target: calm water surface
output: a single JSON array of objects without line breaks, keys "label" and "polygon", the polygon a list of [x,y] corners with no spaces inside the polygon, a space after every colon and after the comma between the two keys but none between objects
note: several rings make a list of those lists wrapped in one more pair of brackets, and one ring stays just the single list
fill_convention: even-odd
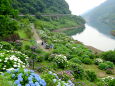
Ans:
[{"label": "calm water surface", "polygon": [[96,29],[98,28],[95,28],[87,24],[86,23],[86,28],[85,29],[82,33],[71,36],[76,40],[79,40],[80,41],[86,45],[92,46],[98,49],[105,51],[110,50],[114,50],[115,48],[115,39],[113,39],[110,37],[104,34],[103,34]]}]

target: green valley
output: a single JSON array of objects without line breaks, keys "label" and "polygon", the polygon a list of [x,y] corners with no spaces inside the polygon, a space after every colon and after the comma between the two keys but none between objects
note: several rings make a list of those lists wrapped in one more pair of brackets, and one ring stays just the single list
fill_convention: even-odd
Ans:
[{"label": "green valley", "polygon": [[[114,86],[115,82],[114,74],[115,72],[115,50],[111,51],[101,52],[102,51],[97,52],[93,50],[91,50],[86,46],[82,43],[76,40],[69,36],[68,35],[78,32],[78,33],[82,31],[84,29],[85,25],[85,20],[80,16],[72,15],[70,12],[68,4],[63,0],[0,0],[0,86]],[[42,16],[39,14],[68,14],[70,15],[55,17],[57,16]],[[71,28],[73,27],[79,27],[75,30],[74,28],[72,30],[70,29],[65,29],[64,31],[61,29],[67,28]],[[25,16],[20,16],[22,14]],[[34,15],[36,16],[31,16]]]}]

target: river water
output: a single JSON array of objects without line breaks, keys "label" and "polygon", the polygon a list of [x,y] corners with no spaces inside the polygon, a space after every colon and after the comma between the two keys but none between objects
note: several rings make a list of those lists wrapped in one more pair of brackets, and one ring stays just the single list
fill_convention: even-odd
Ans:
[{"label": "river water", "polygon": [[103,51],[114,50],[115,48],[115,41],[114,37],[111,38],[110,36],[102,33],[96,28],[91,26],[87,24],[84,26],[86,27],[84,31],[82,33],[71,36],[73,37],[73,39],[80,41],[84,44],[87,45],[92,46]]}]

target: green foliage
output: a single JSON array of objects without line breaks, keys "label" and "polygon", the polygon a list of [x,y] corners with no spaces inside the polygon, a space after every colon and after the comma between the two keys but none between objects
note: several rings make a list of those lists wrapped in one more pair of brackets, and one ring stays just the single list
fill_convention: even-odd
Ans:
[{"label": "green foliage", "polygon": [[28,56],[24,54],[19,51],[15,51],[13,50],[14,48],[15,47],[10,44],[6,42],[0,42],[0,71],[6,71],[8,69],[12,69],[22,67],[26,67],[24,66],[28,65],[27,59],[28,61]]},{"label": "green foliage", "polygon": [[101,56],[102,58],[108,61],[110,61],[114,63],[115,63],[115,50],[113,51],[111,51],[103,52]]},{"label": "green foliage", "polygon": [[[82,29],[84,29],[84,27],[83,24],[85,24],[85,20],[83,19],[79,16],[76,16],[72,15],[70,16],[63,16],[58,19],[47,19],[44,17],[40,19],[42,20],[39,20],[35,21],[36,28],[41,29],[45,28],[49,30],[52,30],[59,29],[67,27],[67,28],[70,27],[75,27],[79,25],[80,27],[80,24],[82,28],[83,27]],[[77,31],[79,32],[79,28]]]},{"label": "green foliage", "polygon": [[73,58],[71,59],[70,60],[70,61],[78,64],[81,64],[83,62],[78,58]]},{"label": "green foliage", "polygon": [[45,0],[11,0],[13,1],[12,6],[16,9],[17,9],[23,14],[29,14],[44,13],[54,13],[69,14],[70,13],[68,4],[64,1],[66,0],[47,0],[49,1]]},{"label": "green foliage", "polygon": [[18,22],[15,20],[9,17],[15,17],[17,13],[16,14],[16,10],[12,9],[11,2],[11,0],[0,0],[0,31],[1,29],[0,34],[0,39],[4,39],[2,38],[7,37],[10,35],[14,33],[14,31],[16,31],[18,27]]},{"label": "green foliage", "polygon": [[92,60],[94,60],[89,58],[86,58],[82,59],[82,62],[86,64],[92,64]]},{"label": "green foliage", "polygon": [[0,15],[0,31],[1,29],[0,34],[0,39],[4,39],[2,38],[7,37],[10,35],[15,33],[14,32],[18,29],[19,26],[17,21],[13,19],[8,16]]},{"label": "green foliage", "polygon": [[96,76],[95,72],[91,71],[86,71],[86,75],[88,80],[92,82],[93,82],[97,80],[97,76]]},{"label": "green foliage", "polygon": [[47,81],[47,86],[55,86],[55,83],[53,83],[53,79],[55,79],[55,76],[47,73],[46,73],[42,75],[42,78],[45,79],[46,83]]},{"label": "green foliage", "polygon": [[100,63],[99,65],[99,69],[104,70],[108,68],[108,65],[105,63]]},{"label": "green foliage", "polygon": [[115,84],[115,79],[113,79],[109,82],[108,86],[114,86]]},{"label": "green foliage", "polygon": [[75,28],[68,30],[63,31],[66,35],[71,36],[76,34],[79,33],[79,34],[84,31],[84,26],[82,26],[78,28]]},{"label": "green foliage", "polygon": [[0,76],[0,86],[14,86],[12,81],[8,80],[8,78],[1,75]]},{"label": "green foliage", "polygon": [[13,48],[13,47],[10,43],[2,41],[1,43],[0,41],[0,50],[4,49],[8,50],[12,50]]},{"label": "green foliage", "polygon": [[71,80],[65,81],[60,78],[59,78],[57,74],[52,72],[53,71],[48,71],[50,72],[44,73],[42,74],[42,78],[46,81],[47,85],[48,86],[66,86],[64,85],[69,86],[74,86],[74,84]]},{"label": "green foliage", "polygon": [[107,69],[115,67],[113,66],[115,65],[111,62],[107,61],[108,62],[101,63],[99,64],[99,68],[102,70],[106,70]]},{"label": "green foliage", "polygon": [[57,65],[61,68],[65,68],[67,65],[67,57],[63,55],[54,55],[53,59],[52,57],[48,59],[52,59],[56,64],[57,62]]},{"label": "green foliage", "polygon": [[9,15],[16,16],[17,12],[17,10],[14,10],[11,5],[12,1],[13,0],[0,0],[0,15]]},{"label": "green foliage", "polygon": [[102,79],[104,84],[108,85],[109,86],[114,86],[115,82],[115,78],[111,76],[107,76],[109,77],[106,77]]},{"label": "green foliage", "polygon": [[85,77],[84,71],[81,67],[80,65],[70,62],[68,62],[68,66],[73,72],[74,77],[77,79],[83,79],[84,75]]},{"label": "green foliage", "polygon": [[6,50],[0,50],[0,71],[4,71],[8,69],[10,69],[22,67],[24,68],[27,64],[28,63],[27,60],[28,59],[27,55],[24,54],[18,51]]},{"label": "green foliage", "polygon": [[112,69],[107,69],[106,72],[108,74],[113,74]]}]

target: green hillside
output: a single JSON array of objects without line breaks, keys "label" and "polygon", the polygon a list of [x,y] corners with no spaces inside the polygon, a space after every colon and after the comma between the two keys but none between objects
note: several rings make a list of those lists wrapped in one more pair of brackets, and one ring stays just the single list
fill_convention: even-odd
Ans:
[{"label": "green hillside", "polygon": [[114,11],[115,7],[114,3],[115,5],[115,0],[108,0],[102,4],[96,8],[95,8],[83,16],[90,22],[96,22],[106,24],[112,28],[115,28],[115,24],[114,26],[115,22],[115,9]]},{"label": "green hillside", "polygon": [[66,0],[13,0],[13,3],[12,4],[14,8],[19,10],[22,14],[36,14],[37,12],[40,13],[57,13],[64,14],[68,14],[72,13],[70,12],[68,4],[64,1]]}]

